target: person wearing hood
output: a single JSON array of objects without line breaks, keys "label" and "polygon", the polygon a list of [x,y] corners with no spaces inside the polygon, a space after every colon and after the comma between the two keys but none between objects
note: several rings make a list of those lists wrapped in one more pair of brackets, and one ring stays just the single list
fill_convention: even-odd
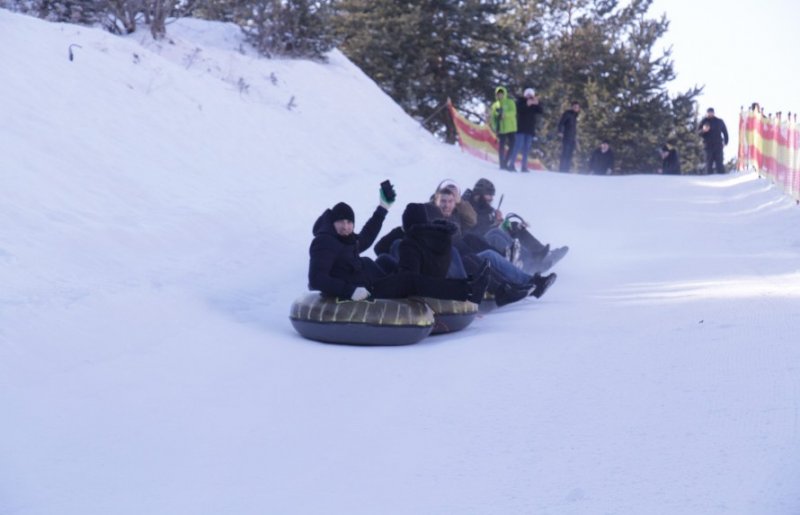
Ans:
[{"label": "person wearing hood", "polygon": [[406,207],[402,216],[402,226],[394,229],[376,243],[375,250],[379,254],[379,260],[394,261],[396,272],[376,282],[372,291],[376,297],[395,298],[416,295],[443,299],[464,300],[480,303],[488,285],[489,277],[488,265],[479,267],[471,277],[463,273],[454,278],[447,277],[453,261],[458,255],[454,252],[452,239],[457,230],[455,225],[442,219],[442,213],[433,204],[409,203]]},{"label": "person wearing hood", "polygon": [[514,171],[514,165],[512,153],[514,148],[517,129],[517,119],[516,104],[513,99],[508,98],[508,93],[506,88],[502,86],[498,86],[495,90],[495,101],[490,108],[490,119],[491,125],[498,139],[498,161],[500,169]]},{"label": "person wearing hood", "polygon": [[326,295],[355,300],[363,300],[369,296],[368,286],[387,273],[370,258],[359,256],[372,245],[381,230],[383,222],[394,199],[393,189],[388,199],[381,190],[380,203],[359,233],[354,232],[355,215],[353,210],[348,204],[341,202],[323,212],[313,226],[313,239],[309,249],[309,261],[308,286],[310,290],[317,290]]}]

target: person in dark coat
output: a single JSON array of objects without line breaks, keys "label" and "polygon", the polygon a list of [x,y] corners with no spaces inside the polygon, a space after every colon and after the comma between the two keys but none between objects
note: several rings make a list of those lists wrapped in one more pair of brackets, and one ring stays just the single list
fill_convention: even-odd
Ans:
[{"label": "person in dark coat", "polygon": [[662,161],[661,166],[657,173],[666,174],[681,174],[679,156],[677,150],[665,144],[661,147],[660,153]]},{"label": "person in dark coat", "polygon": [[379,259],[396,259],[396,272],[389,275],[375,282],[371,290],[376,297],[385,298],[397,298],[415,295],[444,299],[465,300],[480,303],[488,285],[489,277],[488,265],[482,266],[470,277],[448,278],[448,272],[451,264],[453,248],[452,237],[457,230],[454,225],[442,219],[438,208],[430,204],[410,203],[406,207],[402,216],[403,227],[394,229],[376,244],[375,251],[380,254]]},{"label": "person in dark coat", "polygon": [[524,90],[523,97],[517,99],[517,131],[514,148],[509,162],[512,168],[514,168],[518,154],[522,153],[521,172],[528,172],[528,159],[532,144],[536,137],[536,130],[539,118],[542,114],[543,110],[533,88],[528,88]]},{"label": "person in dark coat", "polygon": [[427,276],[439,278],[446,278],[451,263],[452,239],[457,229],[455,225],[440,218],[431,220],[428,215],[428,208],[425,204],[417,203],[412,203],[407,205],[402,217],[404,236],[400,241],[398,248],[398,269]]},{"label": "person in dark coat", "polygon": [[354,211],[348,204],[341,202],[323,212],[312,227],[314,236],[309,251],[310,256],[308,278],[308,286],[310,290],[318,290],[326,295],[355,300],[363,300],[369,296],[368,287],[381,277],[386,275],[386,271],[381,269],[371,258],[359,256],[372,245],[380,231],[389,205],[382,200],[382,204],[376,210],[358,233],[353,232],[354,226]]},{"label": "person in dark coat", "polygon": [[492,182],[484,178],[480,178],[476,183],[472,190],[468,190],[470,195],[465,194],[465,198],[472,206],[476,214],[476,224],[470,231],[476,234],[483,235],[491,229],[499,226],[503,219],[502,212],[491,205],[495,194],[495,188]]},{"label": "person in dark coat", "polygon": [[589,164],[589,171],[591,174],[606,175],[613,173],[614,163],[614,154],[609,145],[608,140],[603,140],[598,148],[593,151],[590,157]]},{"label": "person in dark coat", "polygon": [[697,130],[703,139],[706,156],[706,174],[712,174],[712,169],[716,169],[716,173],[725,173],[723,150],[729,141],[729,135],[725,124],[723,120],[715,116],[715,112],[713,108],[709,108],[705,117]]},{"label": "person in dark coat", "polygon": [[557,127],[557,131],[562,140],[562,148],[559,171],[563,172],[569,172],[571,168],[573,154],[577,144],[577,122],[580,110],[580,103],[574,100],[571,104],[571,108],[563,113],[560,119]]}]

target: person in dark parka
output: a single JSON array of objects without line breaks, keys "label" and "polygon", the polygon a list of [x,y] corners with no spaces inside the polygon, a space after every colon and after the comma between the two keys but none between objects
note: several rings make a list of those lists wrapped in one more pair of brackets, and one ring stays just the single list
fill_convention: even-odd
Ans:
[{"label": "person in dark parka", "polygon": [[715,116],[715,112],[713,108],[708,108],[706,116],[699,126],[698,131],[703,140],[706,156],[706,173],[711,174],[715,168],[717,173],[725,173],[723,150],[729,141],[729,135],[725,124],[723,120]]},{"label": "person in dark parka", "polygon": [[[402,217],[404,236],[398,245],[398,269],[437,278],[445,278],[450,267],[453,242],[452,239],[457,230],[455,225],[442,219],[441,215],[432,221],[428,215],[429,206],[419,203],[412,203],[407,205]],[[428,205],[437,210],[436,206]]]},{"label": "person in dark parka", "polygon": [[562,140],[562,148],[559,171],[563,172],[569,172],[571,168],[573,154],[577,144],[577,122],[580,110],[580,103],[574,100],[571,104],[571,108],[563,113],[560,119],[557,127],[557,131]]},{"label": "person in dark parka", "polygon": [[452,238],[457,229],[453,224],[440,219],[442,215],[437,208],[431,204],[409,203],[402,216],[403,225],[391,231],[376,244],[375,251],[381,253],[379,259],[396,259],[396,272],[376,282],[373,291],[375,297],[394,298],[416,295],[443,299],[468,300],[477,303],[481,302],[489,281],[489,273],[488,266],[479,268],[474,275],[467,278],[447,278],[452,258]]},{"label": "person in dark parka", "polygon": [[332,208],[325,210],[315,223],[313,229],[314,236],[309,251],[310,256],[308,278],[309,290],[318,290],[326,295],[355,300],[363,300],[369,296],[368,287],[381,277],[386,275],[385,271],[369,258],[359,256],[372,245],[381,229],[390,204],[382,200],[382,204],[378,207],[359,233],[353,232],[355,215],[351,207],[342,201]]},{"label": "person in dark parka", "polygon": [[679,156],[677,150],[665,144],[661,149],[660,154],[662,159],[661,168],[657,171],[662,174],[681,174]]}]

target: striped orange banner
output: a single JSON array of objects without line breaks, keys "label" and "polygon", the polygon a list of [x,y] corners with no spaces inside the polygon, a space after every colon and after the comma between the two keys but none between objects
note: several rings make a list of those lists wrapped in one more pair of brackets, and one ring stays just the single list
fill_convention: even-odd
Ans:
[{"label": "striped orange banner", "polygon": [[756,110],[749,110],[740,112],[738,161],[737,170],[753,170],[771,178],[773,182],[783,188],[787,193],[800,202],[800,125],[796,120],[796,114],[793,119],[780,117],[765,116]]}]

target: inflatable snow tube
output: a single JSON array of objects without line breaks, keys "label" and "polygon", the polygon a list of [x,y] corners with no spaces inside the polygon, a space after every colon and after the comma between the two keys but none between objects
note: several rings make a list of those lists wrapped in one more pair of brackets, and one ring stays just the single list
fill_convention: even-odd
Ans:
[{"label": "inflatable snow tube", "polygon": [[341,300],[323,296],[317,292],[311,292],[295,300],[290,309],[290,320],[296,331],[305,338],[326,343],[372,346],[408,345],[419,342],[431,333],[434,326],[434,313],[428,305],[418,300],[406,299],[380,299],[359,301]]},{"label": "inflatable snow tube", "polygon": [[447,300],[425,297],[419,297],[419,299],[428,305],[433,310],[435,322],[431,334],[442,334],[462,330],[473,322],[479,310],[479,305],[468,301]]}]

